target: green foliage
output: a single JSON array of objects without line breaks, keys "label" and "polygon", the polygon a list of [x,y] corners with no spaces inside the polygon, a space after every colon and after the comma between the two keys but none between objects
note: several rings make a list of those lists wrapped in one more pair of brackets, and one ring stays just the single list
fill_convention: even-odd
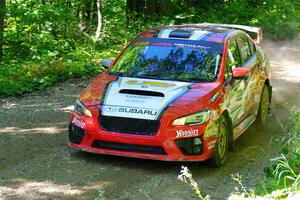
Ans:
[{"label": "green foliage", "polygon": [[[215,3],[209,3],[209,0],[205,0],[201,7],[190,6],[186,1],[181,1],[181,3],[175,3],[178,2],[174,0],[174,5],[177,9],[173,9],[174,13],[175,23],[188,23],[211,22],[249,25],[262,27],[267,38],[276,39],[289,39],[296,36],[300,33],[300,2],[296,0],[289,0],[285,1],[277,0],[266,0],[262,1],[256,0],[230,0],[219,4]],[[182,12],[175,12],[179,10]]]},{"label": "green foliage", "polygon": [[265,170],[266,172],[267,180],[261,183],[260,192],[263,194],[269,193],[274,190],[295,191],[300,191],[300,111],[293,110],[289,122],[290,120],[288,131],[284,134],[287,135],[283,140],[283,144],[281,148],[281,155],[273,159],[272,160],[272,165],[267,167]]},{"label": "green foliage", "polygon": [[38,89],[42,89],[57,82],[71,78],[99,74],[103,69],[96,64],[96,60],[109,57],[116,57],[123,47],[140,32],[151,27],[166,24],[213,22],[246,24],[258,26],[262,26],[267,36],[274,39],[284,39],[296,36],[299,32],[300,26],[300,4],[298,0],[289,0],[285,1],[275,0],[230,0],[226,1],[220,0],[166,0],[163,17],[161,12],[152,14],[142,9],[142,13],[127,12],[126,1],[122,0],[111,1],[107,0],[102,0],[103,29],[99,40],[95,41],[94,37],[97,21],[95,6],[95,1],[69,0],[53,0],[49,1],[39,0],[6,0],[7,10],[4,33],[4,55],[3,60],[0,64],[0,96],[20,94]]}]

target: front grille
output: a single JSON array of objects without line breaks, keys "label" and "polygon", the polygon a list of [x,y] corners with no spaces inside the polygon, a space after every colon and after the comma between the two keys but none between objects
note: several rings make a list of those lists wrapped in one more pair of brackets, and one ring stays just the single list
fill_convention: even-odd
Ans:
[{"label": "front grille", "polygon": [[146,135],[155,135],[157,132],[160,126],[160,121],[158,120],[146,120],[142,119],[126,118],[121,117],[105,116],[100,116],[100,117],[99,121],[102,129],[107,131],[123,133],[129,134]]},{"label": "front grille", "polygon": [[78,127],[71,124],[69,126],[69,141],[72,143],[76,144],[80,144],[83,138],[84,134],[84,130]]},{"label": "front grille", "polygon": [[141,153],[154,154],[167,155],[167,154],[162,147],[158,146],[154,146],[140,145],[124,143],[111,142],[99,140],[94,140],[92,144],[92,147],[97,148],[112,150],[124,151]]}]

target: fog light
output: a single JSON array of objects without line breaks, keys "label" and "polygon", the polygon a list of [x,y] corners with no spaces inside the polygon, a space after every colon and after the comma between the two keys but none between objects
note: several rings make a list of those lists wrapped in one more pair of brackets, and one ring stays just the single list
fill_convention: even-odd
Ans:
[{"label": "fog light", "polygon": [[194,146],[193,148],[193,152],[196,154],[200,154],[202,150],[203,149],[199,146]]},{"label": "fog light", "polygon": [[201,138],[199,137],[195,138],[194,139],[194,145],[201,145],[202,143]]},{"label": "fog light", "polygon": [[201,137],[197,137],[193,138],[188,138],[176,140],[176,144],[180,150],[181,150],[183,154],[188,155],[198,155],[202,154],[203,148],[202,144],[202,140]]},{"label": "fog light", "polygon": [[72,143],[76,144],[80,144],[84,136],[84,130],[78,127],[71,124],[69,126],[69,141]]}]

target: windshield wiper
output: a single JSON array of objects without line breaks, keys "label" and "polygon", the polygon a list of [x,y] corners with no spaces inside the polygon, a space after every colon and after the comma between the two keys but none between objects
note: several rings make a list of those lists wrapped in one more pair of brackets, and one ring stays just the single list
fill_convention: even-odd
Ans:
[{"label": "windshield wiper", "polygon": [[164,77],[156,76],[157,77],[149,76],[144,76],[140,75],[140,76],[129,75],[122,72],[109,72],[109,75],[121,76],[122,77],[139,78],[149,79],[162,80],[176,81],[185,82],[212,82],[206,79],[184,79],[168,77]]},{"label": "windshield wiper", "polygon": [[160,77],[144,76],[133,76],[131,77],[138,78],[151,79],[160,79]]},{"label": "windshield wiper", "polygon": [[182,79],[169,77],[158,77],[159,79],[164,80],[177,81],[185,82],[189,82],[189,80]]},{"label": "windshield wiper", "polygon": [[109,72],[108,75],[122,76],[125,74],[122,72]]},{"label": "windshield wiper", "polygon": [[178,81],[185,82],[201,82],[199,83],[212,82],[206,79],[191,79],[193,78],[189,79],[182,79],[178,78],[164,77],[159,77],[159,79],[164,80]]}]

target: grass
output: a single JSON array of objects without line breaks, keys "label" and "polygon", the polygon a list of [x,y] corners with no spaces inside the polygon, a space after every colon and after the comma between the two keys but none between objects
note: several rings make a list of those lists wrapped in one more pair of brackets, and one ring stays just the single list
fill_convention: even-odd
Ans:
[{"label": "grass", "polygon": [[[282,139],[282,143],[280,147],[281,151],[279,156],[274,158],[270,159],[270,164],[265,169],[267,179],[261,180],[256,192],[247,189],[246,185],[242,181],[242,177],[237,173],[232,175],[232,178],[235,184],[235,190],[232,194],[228,194],[228,200],[280,200],[287,199],[294,200],[299,199],[300,195],[300,110],[294,109],[291,112],[290,118],[288,126],[282,129],[285,135]],[[178,179],[188,184],[192,187],[196,197],[202,200],[208,200],[212,198],[208,195],[202,196],[203,192],[200,188],[196,180],[193,179],[192,174],[187,167],[182,167]]]}]

